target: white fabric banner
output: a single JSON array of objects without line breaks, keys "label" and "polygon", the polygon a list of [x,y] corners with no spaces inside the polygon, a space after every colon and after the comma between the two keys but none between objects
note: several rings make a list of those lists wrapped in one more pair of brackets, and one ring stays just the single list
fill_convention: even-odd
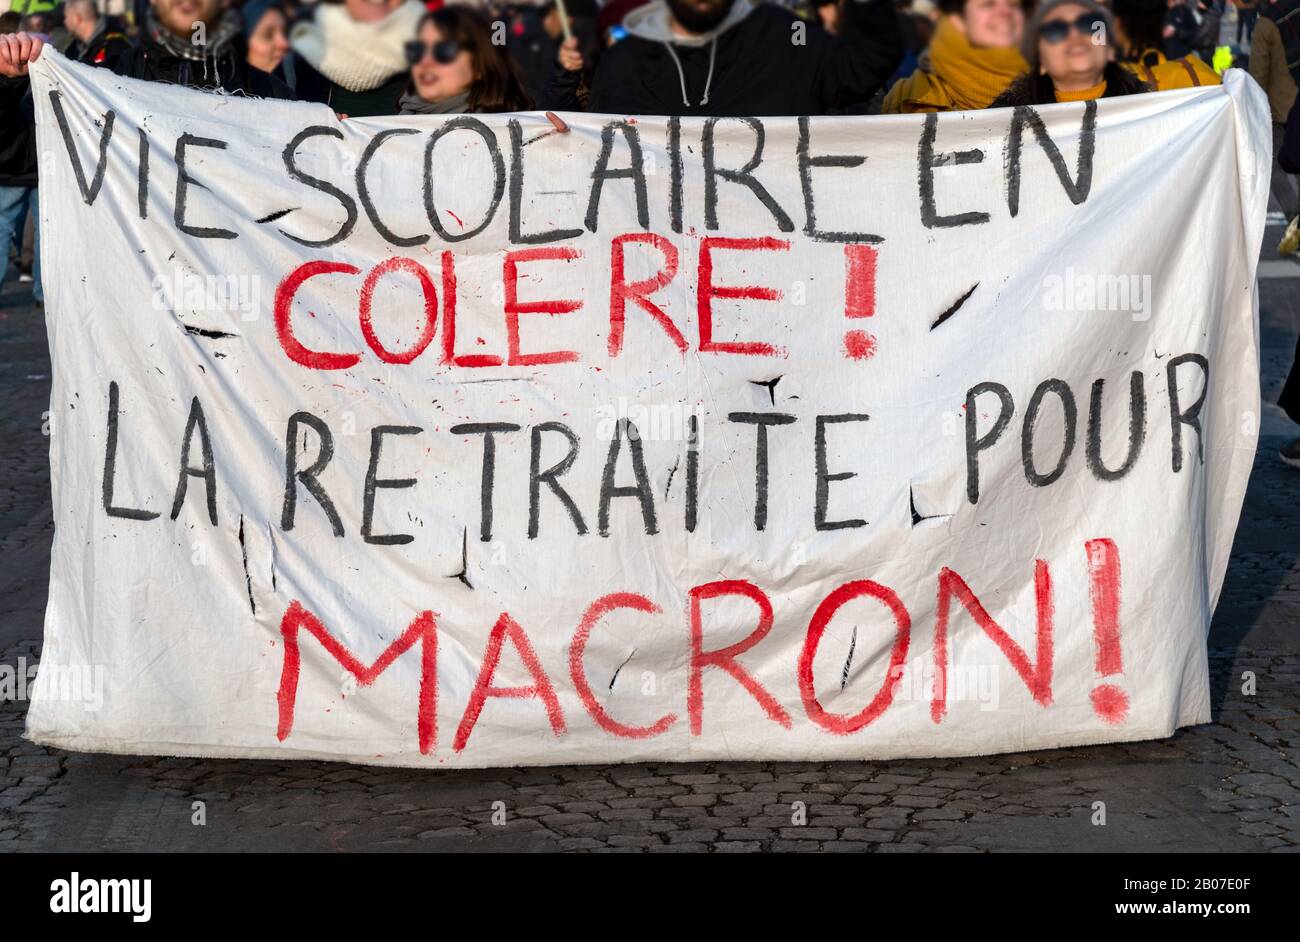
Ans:
[{"label": "white fabric banner", "polygon": [[1240,71],[1217,87],[1083,103],[934,116],[683,120],[571,114],[563,135],[538,114],[338,120],[325,106],[229,98],[119,78],[46,53],[32,70],[39,128],[42,243],[53,372],[51,466],[56,529],[43,654],[27,736],[68,750],[337,760],[446,767],[669,760],[886,758],[978,754],[1158,737],[1211,718],[1205,643],[1255,450],[1259,408],[1254,276],[1265,216],[1271,133],[1264,95]]}]

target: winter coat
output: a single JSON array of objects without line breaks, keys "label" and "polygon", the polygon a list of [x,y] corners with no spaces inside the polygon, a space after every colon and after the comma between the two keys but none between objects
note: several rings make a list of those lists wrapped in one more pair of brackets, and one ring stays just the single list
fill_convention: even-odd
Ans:
[{"label": "winter coat", "polygon": [[1093,88],[1076,92],[1061,92],[1054,90],[1049,76],[1026,73],[1020,77],[992,104],[993,108],[1032,105],[1055,102],[1082,101],[1117,97],[1150,91],[1150,87],[1127,70],[1112,62],[1105,69],[1102,82]]},{"label": "winter coat", "polygon": [[592,81],[589,110],[596,113],[660,115],[743,116],[819,115],[865,102],[880,88],[899,63],[904,49],[891,0],[845,0],[841,36],[833,37],[776,5],[736,0],[724,22],[704,36],[685,38],[671,33],[666,4],[657,0],[630,13],[623,23],[630,36],[605,50]]},{"label": "winter coat", "polygon": [[124,31],[123,25],[114,17],[101,17],[92,36],[85,43],[75,38],[64,53],[68,58],[88,64],[109,66],[130,47],[131,43]]},{"label": "winter coat", "polygon": [[29,94],[30,80],[25,76],[18,78],[0,77],[0,186],[28,187],[37,185],[36,135],[31,111],[32,103]]},{"label": "winter coat", "polygon": [[1276,23],[1268,17],[1260,17],[1252,34],[1248,70],[1268,95],[1273,122],[1281,124],[1285,122],[1297,98],[1297,85],[1288,66],[1280,32]]},{"label": "winter coat", "polygon": [[247,65],[241,42],[231,42],[217,55],[204,60],[191,60],[174,55],[146,34],[142,34],[135,44],[124,51],[110,66],[115,74],[147,81],[174,84],[201,90],[220,90],[256,97],[287,99],[293,98],[290,88],[273,76]]},{"label": "winter coat", "polygon": [[1180,3],[1170,9],[1166,17],[1165,24],[1174,28],[1174,34],[1164,39],[1164,52],[1169,59],[1179,59],[1194,51],[1201,25],[1196,16],[1186,3]]},{"label": "winter coat", "polygon": [[1218,46],[1221,33],[1221,23],[1225,5],[1223,0],[1195,0],[1198,4],[1197,12],[1201,18],[1197,37],[1194,44],[1196,49],[1212,51]]},{"label": "winter coat", "polygon": [[1152,90],[1161,91],[1222,84],[1217,73],[1193,52],[1177,59],[1169,59],[1160,50],[1148,49],[1141,54],[1136,61],[1121,63],[1124,67],[1151,86]]},{"label": "winter coat", "polygon": [[950,23],[946,16],[940,20],[933,39],[917,70],[894,85],[886,96],[881,109],[883,113],[913,113],[986,109],[1028,66],[1016,48],[981,48],[972,46],[963,33]]},{"label": "winter coat", "polygon": [[[101,64],[118,75],[149,81],[180,85],[201,90],[220,90],[256,97],[287,99],[293,97],[290,89],[281,81],[246,64],[242,44],[230,43],[215,57],[201,61],[176,57],[145,32],[135,44],[123,47],[114,59],[105,58]],[[30,186],[36,184],[35,129],[29,76],[17,78],[0,77],[0,185]]]},{"label": "winter coat", "polygon": [[1292,108],[1286,123],[1282,145],[1278,155],[1279,166],[1286,172],[1294,174],[1300,174],[1300,98]]}]

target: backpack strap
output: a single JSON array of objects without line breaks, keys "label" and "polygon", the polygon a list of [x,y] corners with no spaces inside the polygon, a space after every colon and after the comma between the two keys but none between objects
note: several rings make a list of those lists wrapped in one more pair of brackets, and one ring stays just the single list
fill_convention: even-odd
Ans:
[{"label": "backpack strap", "polygon": [[1178,60],[1183,66],[1188,73],[1194,87],[1200,87],[1202,83],[1194,67],[1188,61],[1186,57],[1183,57]]}]

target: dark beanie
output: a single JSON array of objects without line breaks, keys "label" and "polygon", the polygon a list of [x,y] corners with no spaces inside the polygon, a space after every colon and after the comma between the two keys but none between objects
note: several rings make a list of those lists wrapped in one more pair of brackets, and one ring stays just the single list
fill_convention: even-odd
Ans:
[{"label": "dark beanie", "polygon": [[251,37],[263,17],[268,11],[273,9],[283,14],[285,9],[279,0],[247,0],[240,9],[243,26],[243,34],[246,41]]}]

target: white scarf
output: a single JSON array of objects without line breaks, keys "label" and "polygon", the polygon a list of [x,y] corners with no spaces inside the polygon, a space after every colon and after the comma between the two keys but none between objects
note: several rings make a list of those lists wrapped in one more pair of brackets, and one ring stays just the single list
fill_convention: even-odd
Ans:
[{"label": "white scarf", "polygon": [[408,0],[383,19],[372,23],[363,23],[353,20],[342,3],[319,3],[313,20],[303,22],[292,28],[291,39],[294,50],[327,79],[351,92],[365,92],[377,88],[408,68],[403,45],[416,37],[417,24],[425,12],[424,6],[416,0]]}]

